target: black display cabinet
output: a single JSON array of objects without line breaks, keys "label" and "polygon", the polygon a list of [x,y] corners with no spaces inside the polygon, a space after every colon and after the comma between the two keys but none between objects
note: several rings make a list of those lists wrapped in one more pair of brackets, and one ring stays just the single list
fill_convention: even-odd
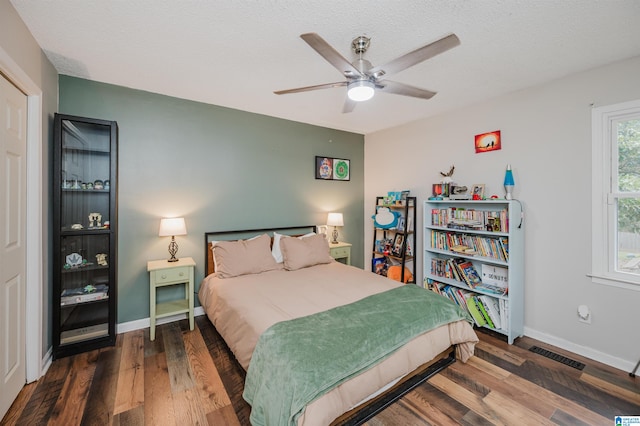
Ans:
[{"label": "black display cabinet", "polygon": [[117,279],[117,151],[118,129],[117,122],[59,114],[55,114],[54,127],[53,210],[53,359],[116,344]]}]

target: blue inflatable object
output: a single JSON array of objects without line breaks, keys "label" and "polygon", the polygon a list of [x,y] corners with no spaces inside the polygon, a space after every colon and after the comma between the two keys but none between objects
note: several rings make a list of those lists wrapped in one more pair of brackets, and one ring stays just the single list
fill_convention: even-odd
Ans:
[{"label": "blue inflatable object", "polygon": [[376,214],[371,217],[374,219],[374,227],[382,229],[389,229],[396,228],[398,223],[398,218],[401,216],[399,212],[392,211],[387,207],[379,207]]}]

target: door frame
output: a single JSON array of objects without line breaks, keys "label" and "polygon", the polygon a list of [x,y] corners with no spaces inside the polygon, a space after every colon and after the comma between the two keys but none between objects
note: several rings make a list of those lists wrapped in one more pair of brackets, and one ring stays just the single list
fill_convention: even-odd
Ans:
[{"label": "door frame", "polygon": [[42,90],[10,56],[4,49],[0,46],[0,71],[12,83],[27,95],[27,147],[26,172],[27,176],[26,213],[26,293],[24,310],[26,323],[25,350],[26,382],[31,382],[40,378],[44,372],[44,359],[42,350],[43,342],[43,320],[42,316],[44,281],[43,271],[44,253],[43,214],[42,210],[43,200],[42,149],[43,120],[42,113]]}]

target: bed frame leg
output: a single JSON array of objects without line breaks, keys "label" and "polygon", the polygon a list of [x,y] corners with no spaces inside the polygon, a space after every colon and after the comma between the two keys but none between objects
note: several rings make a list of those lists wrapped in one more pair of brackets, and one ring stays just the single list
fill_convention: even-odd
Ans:
[{"label": "bed frame leg", "polygon": [[418,386],[456,361],[455,356],[455,349],[454,347],[447,357],[439,360],[432,365],[423,372],[415,375],[403,383],[398,387],[382,395],[365,406],[339,425],[344,426],[356,426],[361,425],[372,418],[390,405],[394,403]]}]

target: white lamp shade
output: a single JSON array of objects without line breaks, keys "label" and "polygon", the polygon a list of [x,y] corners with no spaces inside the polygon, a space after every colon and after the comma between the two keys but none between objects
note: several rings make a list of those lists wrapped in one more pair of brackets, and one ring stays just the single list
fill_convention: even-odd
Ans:
[{"label": "white lamp shade", "polygon": [[165,218],[161,219],[159,233],[160,237],[168,236],[185,235],[187,234],[186,226],[184,218]]},{"label": "white lamp shade", "polygon": [[327,225],[330,226],[344,226],[343,215],[342,213],[330,213],[328,214]]}]

